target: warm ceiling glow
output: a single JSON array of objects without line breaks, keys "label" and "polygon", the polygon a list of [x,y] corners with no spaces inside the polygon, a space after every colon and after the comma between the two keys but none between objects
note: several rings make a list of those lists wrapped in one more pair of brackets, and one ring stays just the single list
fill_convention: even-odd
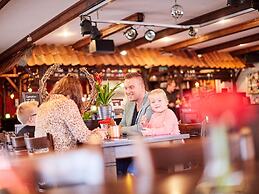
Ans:
[{"label": "warm ceiling glow", "polygon": [[170,42],[174,39],[169,37],[165,37],[159,40],[162,40],[160,41],[166,42]]},{"label": "warm ceiling glow", "polygon": [[242,47],[246,45],[247,44],[239,44],[240,47]]},{"label": "warm ceiling glow", "polygon": [[65,38],[70,37],[74,35],[74,33],[71,33],[73,32],[66,30],[64,30],[58,34],[58,36],[63,37]]},{"label": "warm ceiling glow", "polygon": [[125,50],[121,51],[120,54],[124,56],[127,55],[127,51]]},{"label": "warm ceiling glow", "polygon": [[222,19],[217,22],[220,24],[225,24],[230,22],[230,19]]}]

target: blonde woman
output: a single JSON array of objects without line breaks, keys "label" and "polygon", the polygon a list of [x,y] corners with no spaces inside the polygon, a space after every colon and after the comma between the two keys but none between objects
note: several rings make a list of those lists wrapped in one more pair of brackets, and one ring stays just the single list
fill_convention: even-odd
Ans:
[{"label": "blonde woman", "polygon": [[38,137],[45,136],[47,132],[53,136],[54,146],[54,151],[66,151],[77,147],[77,142],[83,143],[88,142],[90,137],[101,137],[97,131],[93,132],[88,129],[83,121],[81,116],[80,111],[82,107],[82,88],[81,83],[77,75],[73,74],[68,74],[57,82],[54,86],[48,97],[47,101],[42,104],[39,108],[36,119],[36,123],[35,136]]},{"label": "blonde woman", "polygon": [[166,135],[179,135],[180,133],[178,125],[178,121],[176,116],[173,111],[168,108],[168,100],[165,92],[161,89],[155,89],[150,92],[148,96],[149,102],[153,113],[149,122],[147,120],[145,116],[142,117],[141,124],[144,130],[142,130],[142,135],[145,136]]}]

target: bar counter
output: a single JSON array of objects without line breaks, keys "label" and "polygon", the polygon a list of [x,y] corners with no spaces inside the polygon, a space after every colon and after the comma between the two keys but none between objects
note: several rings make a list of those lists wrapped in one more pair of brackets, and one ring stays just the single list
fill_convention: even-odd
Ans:
[{"label": "bar counter", "polygon": [[168,176],[157,176],[153,179],[149,177],[132,177],[128,176],[115,182],[108,183],[104,185],[93,186],[81,185],[73,187],[61,188],[51,190],[45,193],[50,194],[68,194],[72,193],[83,194],[87,193],[96,194],[115,194],[119,193],[128,194],[199,194],[220,193],[224,194],[237,193],[255,194],[259,193],[259,189],[258,185],[259,179],[259,161],[250,161],[244,163],[242,169],[237,172],[241,173],[242,177],[240,184],[232,185],[234,186],[216,187],[210,187],[203,184],[203,171],[202,169],[167,175]]},{"label": "bar counter", "polygon": [[[122,138],[107,140],[103,143],[104,158],[106,169],[106,176],[110,179],[117,179],[116,164],[116,159],[126,158],[133,157],[136,155],[135,147],[136,141],[134,138]],[[160,143],[158,144],[165,143],[170,143],[170,142],[182,140],[190,138],[190,134],[181,134],[176,136],[168,135],[142,138],[145,143]]]}]

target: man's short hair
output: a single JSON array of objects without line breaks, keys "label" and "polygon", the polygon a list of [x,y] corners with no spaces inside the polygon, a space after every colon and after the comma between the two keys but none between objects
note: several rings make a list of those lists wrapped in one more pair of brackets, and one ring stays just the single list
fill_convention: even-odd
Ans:
[{"label": "man's short hair", "polygon": [[143,81],[142,75],[140,73],[136,72],[130,72],[132,73],[128,73],[125,75],[125,79],[137,78],[141,78]]},{"label": "man's short hair", "polygon": [[26,124],[28,121],[31,115],[36,114],[35,110],[37,109],[39,103],[36,101],[25,101],[27,102],[22,102],[17,108],[16,112],[17,116],[17,118],[22,124]]},{"label": "man's short hair", "polygon": [[176,81],[172,79],[168,79],[167,84],[168,85],[172,84],[174,82],[176,85]]},{"label": "man's short hair", "polygon": [[129,72],[131,73],[127,73],[124,78],[126,79],[124,80],[129,79],[136,78],[140,80],[143,84],[144,88],[146,87],[145,84],[144,80],[142,76],[139,72]]}]

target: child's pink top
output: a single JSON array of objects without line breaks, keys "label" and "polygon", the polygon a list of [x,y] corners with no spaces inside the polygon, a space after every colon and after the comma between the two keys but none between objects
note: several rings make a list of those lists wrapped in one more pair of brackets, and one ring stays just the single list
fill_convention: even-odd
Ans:
[{"label": "child's pink top", "polygon": [[176,116],[174,112],[172,110],[168,109],[166,109],[166,110],[160,113],[153,113],[150,120],[147,125],[148,126],[142,126],[148,130],[142,132],[144,136],[153,135],[179,135],[180,133],[178,125],[178,121]]}]

